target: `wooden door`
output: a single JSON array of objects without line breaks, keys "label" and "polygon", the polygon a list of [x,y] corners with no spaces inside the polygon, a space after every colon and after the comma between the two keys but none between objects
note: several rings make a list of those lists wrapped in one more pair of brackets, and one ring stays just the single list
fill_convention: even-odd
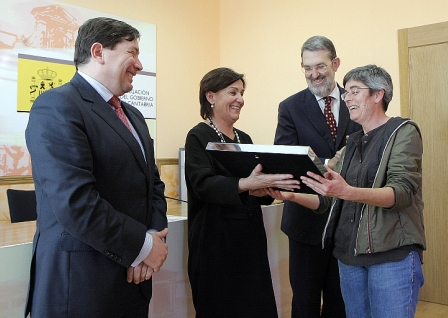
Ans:
[{"label": "wooden door", "polygon": [[400,69],[401,116],[411,118],[416,121],[421,130],[423,139],[423,193],[425,226],[427,242],[427,250],[424,254],[424,260],[423,269],[425,277],[425,283],[420,294],[421,300],[448,305],[448,168],[448,22],[398,30]]}]

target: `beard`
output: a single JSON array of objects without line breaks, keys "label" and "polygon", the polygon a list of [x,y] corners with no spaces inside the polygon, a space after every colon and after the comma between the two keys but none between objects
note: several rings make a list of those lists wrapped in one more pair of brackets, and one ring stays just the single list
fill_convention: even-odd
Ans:
[{"label": "beard", "polygon": [[328,78],[328,76],[319,75],[318,79],[323,78],[324,78],[324,85],[321,87],[314,87],[313,84],[313,79],[306,78],[307,83],[310,90],[313,94],[319,97],[325,97],[329,95],[333,89],[333,81]]}]

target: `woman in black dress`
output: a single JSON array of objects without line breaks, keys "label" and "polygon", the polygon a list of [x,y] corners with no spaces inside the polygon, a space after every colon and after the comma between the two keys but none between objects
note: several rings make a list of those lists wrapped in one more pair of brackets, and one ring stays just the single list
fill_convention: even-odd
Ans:
[{"label": "woman in black dress", "polygon": [[292,175],[284,174],[271,175],[261,173],[262,166],[257,166],[247,178],[234,177],[205,151],[208,142],[252,143],[250,136],[232,126],[238,119],[244,103],[243,97],[245,86],[243,75],[226,68],[219,68],[211,71],[203,77],[200,87],[201,118],[205,119],[189,131],[186,139],[185,150],[185,171],[188,194],[188,231],[189,255],[188,270],[197,317],[224,317],[235,318],[266,317],[278,317],[267,254],[267,244],[261,209],[261,204],[271,204],[273,199],[265,196],[261,188],[271,187],[298,188],[298,182],[292,179]]}]

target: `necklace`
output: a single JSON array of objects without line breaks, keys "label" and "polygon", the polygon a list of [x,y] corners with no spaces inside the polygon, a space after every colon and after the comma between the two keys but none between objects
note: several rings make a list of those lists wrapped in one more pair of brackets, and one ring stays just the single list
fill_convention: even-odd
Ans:
[{"label": "necklace", "polygon": [[[218,135],[219,136],[222,143],[226,143],[226,142],[222,133],[216,126],[210,117],[207,117],[208,120],[210,124],[215,131]],[[233,127],[233,131],[236,137],[238,143],[240,143],[240,139],[238,134],[237,132]]]}]

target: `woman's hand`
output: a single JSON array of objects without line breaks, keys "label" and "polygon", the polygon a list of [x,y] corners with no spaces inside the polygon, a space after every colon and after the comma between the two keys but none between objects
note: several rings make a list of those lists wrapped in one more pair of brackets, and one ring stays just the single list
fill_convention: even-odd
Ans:
[{"label": "woman's hand", "polygon": [[262,168],[261,164],[258,164],[251,173],[249,177],[245,178],[241,178],[239,181],[239,192],[249,191],[248,190],[252,191],[264,188],[277,188],[292,191],[300,188],[300,181],[293,179],[295,177],[291,174],[266,174],[261,172]]},{"label": "woman's hand", "polygon": [[391,208],[396,202],[394,188],[387,186],[380,188],[361,188],[350,186],[339,174],[332,170],[327,166],[325,166],[327,172],[322,177],[311,172],[307,172],[308,177],[302,176],[301,179],[303,183],[321,195],[338,198],[345,200],[387,208]]},{"label": "woman's hand", "polygon": [[335,197],[345,199],[345,194],[349,193],[351,188],[342,177],[338,173],[334,171],[327,165],[324,165],[327,171],[324,175],[324,177],[318,175],[312,172],[307,172],[308,177],[304,176],[301,177],[302,182],[309,187],[318,193],[325,196]]},{"label": "woman's hand", "polygon": [[265,194],[263,195],[268,195],[277,200],[283,200],[281,201],[288,200],[293,200],[294,198],[295,192],[283,191],[277,189],[271,188],[265,188],[260,190]]},{"label": "woman's hand", "polygon": [[316,210],[320,207],[320,202],[318,196],[313,194],[301,193],[290,192],[286,191],[281,191],[276,189],[268,188],[262,189],[266,195],[269,195],[275,199],[284,201],[286,200],[294,202],[308,208],[312,210]]}]

